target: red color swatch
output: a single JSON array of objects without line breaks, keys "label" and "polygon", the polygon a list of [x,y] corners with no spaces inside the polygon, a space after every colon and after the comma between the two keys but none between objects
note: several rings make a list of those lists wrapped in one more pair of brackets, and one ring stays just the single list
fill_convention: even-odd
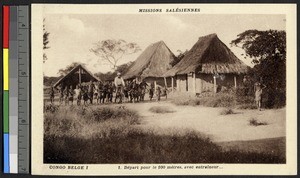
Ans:
[{"label": "red color swatch", "polygon": [[3,6],[3,48],[9,48],[9,6]]}]

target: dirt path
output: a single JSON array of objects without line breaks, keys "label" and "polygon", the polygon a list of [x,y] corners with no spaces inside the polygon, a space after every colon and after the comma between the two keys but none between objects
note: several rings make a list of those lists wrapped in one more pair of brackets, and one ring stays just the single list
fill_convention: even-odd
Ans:
[{"label": "dirt path", "polygon": [[[285,108],[276,110],[266,110],[262,111],[252,110],[234,110],[237,114],[225,115],[220,115],[220,112],[225,108],[215,108],[196,106],[177,106],[168,102],[153,102],[151,103],[147,103],[125,104],[127,108],[137,110],[142,117],[142,127],[149,128],[156,128],[160,130],[176,129],[179,130],[185,129],[198,131],[207,135],[215,142],[219,142],[243,140],[252,140],[269,138],[284,137],[285,135],[286,122],[285,113]],[[154,106],[165,106],[170,108],[176,112],[172,113],[160,114],[150,112],[149,109]],[[249,120],[253,118],[261,122],[266,122],[268,125],[256,126],[249,126]]]}]

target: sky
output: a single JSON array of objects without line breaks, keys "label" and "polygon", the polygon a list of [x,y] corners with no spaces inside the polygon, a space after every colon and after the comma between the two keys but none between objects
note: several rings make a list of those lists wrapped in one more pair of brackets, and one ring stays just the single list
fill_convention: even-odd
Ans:
[{"label": "sky", "polygon": [[87,68],[93,73],[100,72],[107,72],[112,70],[112,66],[100,59],[94,54],[90,50],[96,42],[109,39],[122,39],[128,42],[134,42],[138,44],[142,50],[137,53],[125,56],[120,60],[119,65],[135,60],[142,52],[146,47],[153,43],[163,40],[173,53],[177,55],[179,50],[183,51],[188,50],[196,43],[199,37],[214,33],[218,35],[219,39],[229,47],[238,58],[248,65],[252,66],[250,59],[245,59],[241,54],[245,51],[236,47],[231,47],[230,42],[238,37],[237,35],[249,29],[266,30],[272,29],[275,30],[285,30],[285,15],[231,15],[213,14],[209,15],[201,14],[182,14],[178,15],[174,14],[63,14],[59,14],[45,14],[45,28],[50,33],[49,38],[49,49],[44,50],[48,58],[44,65],[44,75],[49,76],[59,76],[58,71],[74,62],[78,62],[85,63]]}]

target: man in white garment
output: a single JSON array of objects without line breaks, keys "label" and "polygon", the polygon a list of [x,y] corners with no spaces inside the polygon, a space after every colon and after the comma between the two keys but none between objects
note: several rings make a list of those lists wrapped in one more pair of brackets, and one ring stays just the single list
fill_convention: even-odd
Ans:
[{"label": "man in white garment", "polygon": [[114,82],[116,89],[116,95],[115,102],[118,96],[119,98],[119,102],[122,102],[123,92],[124,86],[125,88],[125,83],[122,77],[121,78],[121,74],[120,72],[117,73],[117,77],[115,77]]}]

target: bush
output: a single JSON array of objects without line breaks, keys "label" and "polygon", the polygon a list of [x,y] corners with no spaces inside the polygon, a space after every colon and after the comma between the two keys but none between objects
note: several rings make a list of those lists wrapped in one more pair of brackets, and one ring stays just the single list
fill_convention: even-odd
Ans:
[{"label": "bush", "polygon": [[136,111],[125,109],[127,108],[117,107],[99,107],[101,108],[90,109],[90,111],[86,113],[86,115],[85,117],[94,121],[101,122],[103,121],[115,119],[116,120],[127,120],[129,123],[134,124],[138,122],[138,115]]},{"label": "bush", "polygon": [[268,125],[269,124],[265,122],[261,122],[254,118],[253,118],[249,120],[249,125],[254,126]]},{"label": "bush", "polygon": [[154,113],[158,113],[162,114],[167,113],[171,113],[176,112],[170,108],[166,106],[154,106],[152,107],[148,110]]},{"label": "bush", "polygon": [[175,104],[178,105],[188,105],[192,106],[201,105],[211,107],[233,107],[235,104],[235,97],[233,93],[229,93],[222,92],[218,93],[213,96],[209,96],[197,97],[190,95],[184,95],[174,96],[171,101]]},{"label": "bush", "polygon": [[269,108],[281,108],[285,106],[286,104],[286,95],[285,90],[283,91],[277,91],[269,89],[266,93],[263,94],[263,101],[264,107]]},{"label": "bush", "polygon": [[[171,102],[177,105],[184,105],[195,106],[200,105],[210,107],[235,107],[238,109],[257,109],[257,107],[255,103],[254,96],[245,96],[239,89],[235,90],[230,90],[227,92],[220,92],[213,95],[210,93],[206,93],[198,95],[198,97],[192,95],[187,93],[177,93],[171,98]],[[263,102],[262,100],[263,107],[270,108],[280,108],[284,106],[285,102],[285,94],[276,94],[276,98],[275,96],[273,101],[271,96],[265,93],[263,97]],[[268,102],[272,100],[272,103]]]},{"label": "bush", "polygon": [[226,108],[224,109],[219,113],[222,115],[226,115],[235,114],[235,112],[230,108]]},{"label": "bush", "polygon": [[204,106],[213,107],[233,107],[235,104],[235,98],[234,94],[230,93],[216,93],[214,97],[210,97],[202,98],[202,102]]},{"label": "bush", "polygon": [[85,138],[93,136],[96,134],[99,134],[103,136],[110,135],[117,129],[124,129],[121,131],[127,130],[123,128],[129,127],[132,125],[139,124],[139,116],[135,111],[129,110],[125,108],[113,107],[104,106],[104,107],[91,108],[81,107],[70,107],[60,108],[59,112],[51,113],[44,113],[44,131],[45,135],[51,135],[60,136],[64,135],[68,136],[83,137]]}]

